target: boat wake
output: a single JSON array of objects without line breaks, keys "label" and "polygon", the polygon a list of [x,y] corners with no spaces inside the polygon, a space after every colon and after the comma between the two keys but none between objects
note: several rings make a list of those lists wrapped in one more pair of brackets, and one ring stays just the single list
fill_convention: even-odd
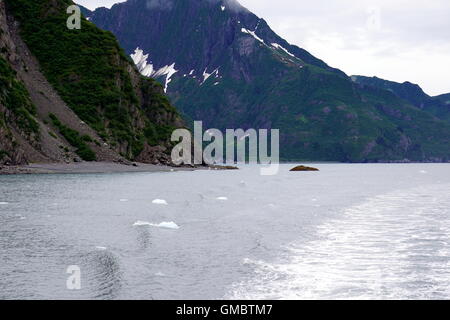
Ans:
[{"label": "boat wake", "polygon": [[450,299],[450,204],[449,185],[431,185],[408,190],[402,190],[368,199],[363,203],[346,209],[339,216],[319,226],[316,237],[312,241],[291,244],[288,249],[288,254],[274,263],[245,259],[243,263],[255,269],[253,275],[248,279],[233,285],[225,298],[233,299]]}]

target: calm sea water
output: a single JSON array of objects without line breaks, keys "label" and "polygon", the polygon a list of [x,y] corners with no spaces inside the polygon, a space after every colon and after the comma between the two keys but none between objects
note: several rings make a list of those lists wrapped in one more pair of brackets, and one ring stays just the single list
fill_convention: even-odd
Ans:
[{"label": "calm sea water", "polygon": [[[195,172],[1,176],[0,184],[0,299],[291,299],[351,299],[355,298],[404,299],[450,299],[450,165],[440,164],[352,164],[319,164],[320,172],[291,173],[289,165],[283,165],[277,176],[260,176],[257,167],[244,167],[238,171],[199,171]],[[66,283],[68,278],[67,267],[77,265],[81,272],[81,290],[68,290]]]}]

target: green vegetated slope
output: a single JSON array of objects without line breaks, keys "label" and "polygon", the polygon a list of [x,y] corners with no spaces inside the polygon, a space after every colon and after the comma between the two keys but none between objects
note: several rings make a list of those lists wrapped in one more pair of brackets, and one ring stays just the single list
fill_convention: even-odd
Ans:
[{"label": "green vegetated slope", "polygon": [[[7,8],[21,24],[21,36],[39,62],[44,75],[79,118],[93,128],[117,152],[130,159],[138,157],[147,145],[168,145],[171,130],[182,124],[176,110],[169,102],[163,93],[162,87],[152,79],[145,79],[139,75],[133,64],[120,47],[111,32],[102,31],[83,17],[80,30],[69,30],[66,26],[67,8],[74,3],[69,0],[6,0]],[[93,159],[91,154],[84,159]]]},{"label": "green vegetated slope", "polygon": [[[280,145],[282,158],[286,160],[314,160],[356,162],[399,161],[407,160],[416,161],[446,161],[450,159],[450,126],[432,115],[399,98],[387,90],[361,87],[352,83],[348,77],[303,62],[299,62],[303,67],[283,61],[278,53],[260,44],[254,44],[261,47],[261,51],[248,57],[248,62],[253,69],[251,76],[239,79],[231,72],[224,72],[221,79],[211,78],[201,85],[196,80],[185,77],[175,77],[169,91],[174,101],[185,114],[191,118],[204,120],[207,126],[216,127],[223,129],[240,127],[249,128],[279,128],[281,135]],[[233,70],[225,66],[220,70]]]},{"label": "green vegetated slope", "polygon": [[409,82],[399,83],[382,79],[375,77],[351,76],[353,81],[365,87],[366,86],[388,90],[398,97],[403,99],[413,105],[435,116],[440,119],[445,120],[450,123],[450,101],[449,94],[445,94],[438,96],[431,96],[427,94],[417,85]]},{"label": "green vegetated slope", "polygon": [[28,135],[37,135],[39,132],[39,126],[35,119],[36,114],[36,110],[30,99],[29,95],[24,85],[16,77],[16,73],[2,56],[0,56],[0,101],[6,109],[1,115],[1,121],[4,123],[12,123],[19,129]]},{"label": "green vegetated slope", "polygon": [[[342,71],[332,68],[303,49],[290,44],[273,32],[266,22],[244,8],[233,10],[226,1],[190,0],[170,2],[170,6],[148,6],[147,0],[134,0],[115,5],[111,9],[101,8],[87,14],[101,28],[114,33],[129,55],[138,47],[142,49],[156,69],[175,63],[177,73],[172,76],[167,93],[187,119],[204,121],[204,127],[227,128],[245,128],[280,129],[282,158],[286,160],[321,160],[359,162],[370,161],[450,161],[450,125],[432,113],[418,107],[386,90],[364,86],[354,82]],[[219,70],[205,81],[204,72],[209,73]]]}]

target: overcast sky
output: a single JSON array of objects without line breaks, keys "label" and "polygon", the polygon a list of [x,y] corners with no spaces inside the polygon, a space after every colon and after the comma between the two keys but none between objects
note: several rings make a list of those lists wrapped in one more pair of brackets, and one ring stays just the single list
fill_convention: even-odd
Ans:
[{"label": "overcast sky", "polygon": [[[430,96],[450,92],[450,0],[296,0],[238,0],[241,4],[257,15],[265,19],[274,30],[289,42],[307,50],[330,65],[338,68],[350,75],[354,74],[378,77],[400,82],[409,81],[419,84]],[[121,0],[78,0],[77,2],[92,9],[101,6],[109,6]]]}]

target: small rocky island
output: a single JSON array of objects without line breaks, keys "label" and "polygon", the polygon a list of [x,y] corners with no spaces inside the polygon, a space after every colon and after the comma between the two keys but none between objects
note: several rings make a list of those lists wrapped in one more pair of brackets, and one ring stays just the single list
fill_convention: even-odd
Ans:
[{"label": "small rocky island", "polygon": [[297,166],[291,169],[290,171],[320,171],[319,169],[311,167],[300,165],[301,166]]}]

